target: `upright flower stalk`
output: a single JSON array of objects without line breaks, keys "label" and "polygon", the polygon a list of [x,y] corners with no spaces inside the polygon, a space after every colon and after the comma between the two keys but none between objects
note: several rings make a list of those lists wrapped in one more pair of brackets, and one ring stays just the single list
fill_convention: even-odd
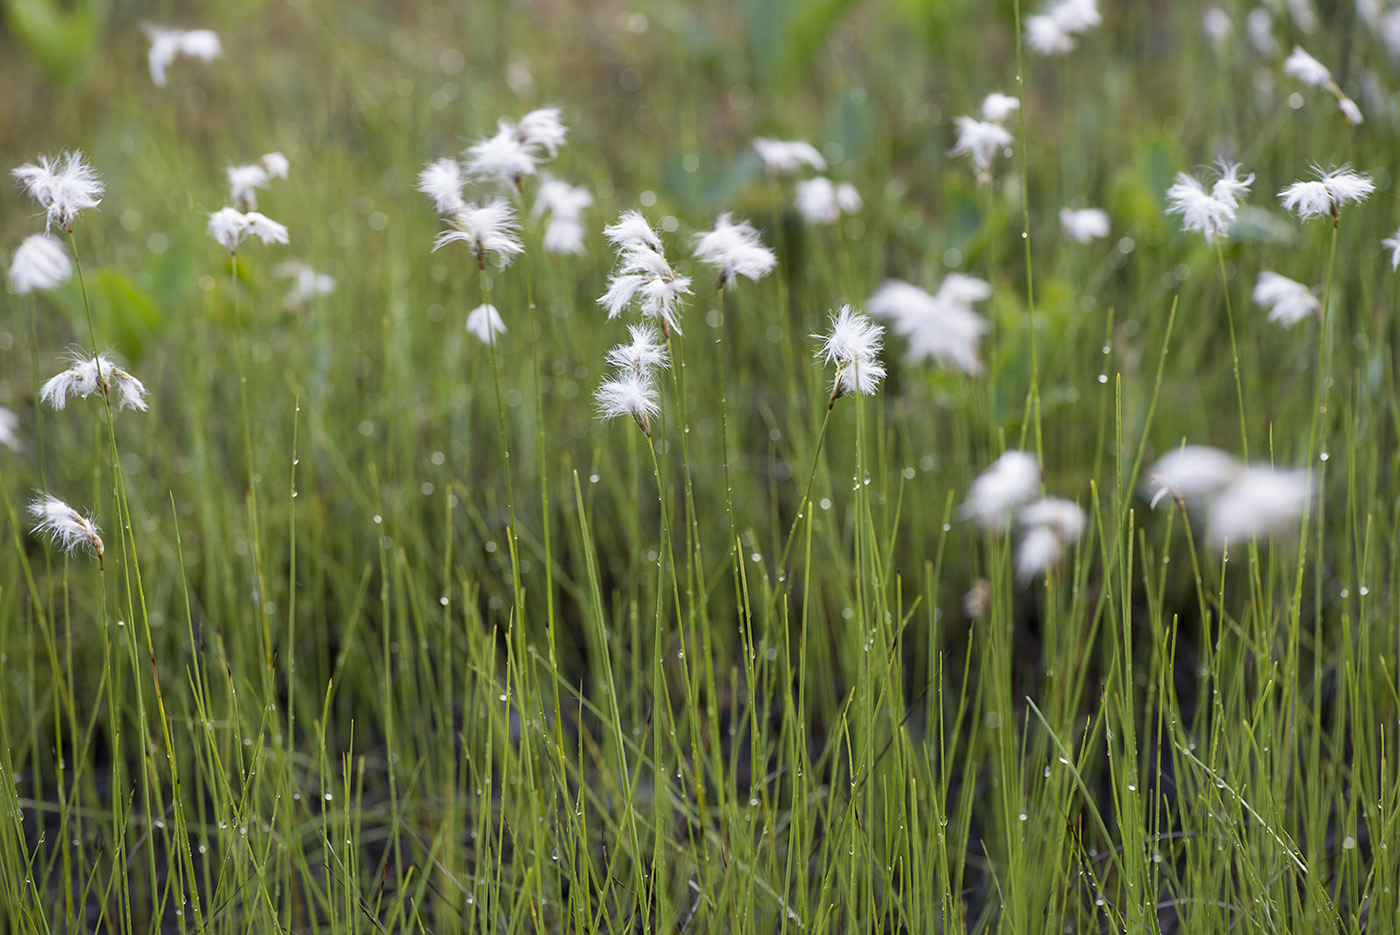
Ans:
[{"label": "upright flower stalk", "polygon": [[1248,193],[1255,175],[1240,176],[1241,166],[1222,159],[1217,160],[1218,177],[1208,190],[1201,181],[1186,173],[1178,173],[1174,184],[1167,189],[1168,213],[1182,215],[1183,231],[1198,231],[1207,244],[1214,244],[1229,330],[1243,456],[1248,459],[1248,436],[1238,350],[1229,285],[1223,260],[1223,241],[1228,238],[1241,201]]}]

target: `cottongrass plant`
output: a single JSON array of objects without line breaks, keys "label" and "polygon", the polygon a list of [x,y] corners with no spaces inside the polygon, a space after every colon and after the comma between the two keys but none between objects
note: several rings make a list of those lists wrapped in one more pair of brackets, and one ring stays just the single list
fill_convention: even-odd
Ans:
[{"label": "cottongrass plant", "polygon": [[1262,271],[1258,278],[1252,294],[1254,302],[1269,308],[1268,319],[1288,328],[1309,317],[1322,318],[1322,305],[1310,289],[1303,284],[1271,271]]},{"label": "cottongrass plant", "polygon": [[112,389],[116,389],[117,410],[128,408],[145,411],[147,407],[145,386],[141,381],[103,355],[89,357],[82,351],[76,349],[70,352],[71,366],[45,382],[41,391],[41,399],[57,410],[64,410],[68,397],[86,398],[99,390],[110,405],[112,399]]},{"label": "cottongrass plant", "polygon": [[227,178],[230,190],[230,201],[236,204],[245,212],[251,212],[257,209],[256,189],[264,187],[273,179],[288,179],[290,168],[289,162],[281,152],[272,152],[264,155],[255,163],[245,165],[231,166],[227,169]]},{"label": "cottongrass plant", "polygon": [[896,280],[887,281],[866,303],[871,315],[890,321],[892,330],[908,340],[907,356],[912,361],[932,359],[944,366],[951,366],[970,376],[981,375],[983,367],[977,344],[979,339],[989,328],[988,322],[973,309],[973,304],[991,296],[991,286],[983,280],[957,273],[947,275],[934,295],[912,284]]},{"label": "cottongrass plant", "polygon": [[40,156],[36,163],[27,163],[13,170],[12,174],[34,200],[45,210],[48,228],[56,224],[71,234],[74,220],[81,211],[97,207],[101,202],[105,187],[95,170],[87,163],[81,151],[65,151],[57,157]]},{"label": "cottongrass plant", "polygon": [[1218,176],[1208,190],[1200,180],[1186,173],[1178,173],[1174,182],[1167,190],[1168,214],[1181,214],[1184,232],[1198,231],[1207,245],[1214,244],[1219,278],[1224,301],[1229,332],[1233,372],[1235,382],[1242,449],[1248,458],[1248,427],[1239,355],[1228,278],[1224,263],[1223,240],[1228,237],[1243,198],[1247,196],[1255,178],[1253,173],[1241,177],[1242,166],[1220,157],[1216,164]]},{"label": "cottongrass plant", "polygon": [[827,177],[821,176],[798,182],[794,187],[796,209],[803,220],[810,224],[834,225],[843,214],[848,215],[860,212],[863,202],[858,190],[849,182],[835,183]]},{"label": "cottongrass plant", "polygon": [[819,173],[826,171],[827,163],[818,150],[806,141],[783,141],[766,138],[757,138],[752,142],[770,177],[795,174],[805,166]]},{"label": "cottongrass plant", "polygon": [[147,24],[143,26],[151,42],[148,54],[148,65],[152,81],[159,89],[167,86],[167,73],[177,56],[183,55],[207,63],[211,62],[221,55],[222,47],[217,34],[208,29],[182,30]]},{"label": "cottongrass plant", "polygon": [[1076,209],[1065,208],[1060,211],[1059,217],[1062,229],[1067,238],[1077,243],[1084,244],[1107,237],[1110,230],[1109,217],[1105,211],[1096,208]]},{"label": "cottongrass plant", "polygon": [[15,252],[9,270],[9,279],[12,289],[19,294],[28,294],[34,291],[51,289],[69,280],[72,275],[72,263],[61,242],[50,234],[42,233],[27,237]]},{"label": "cottongrass plant", "polygon": [[88,551],[97,559],[101,571],[106,547],[91,514],[81,513],[61,500],[49,494],[37,493],[27,507],[36,524],[32,530],[33,534],[47,537],[60,550],[70,555],[81,549]]},{"label": "cottongrass plant", "polygon": [[1305,85],[1322,88],[1332,93],[1336,100],[1340,111],[1350,126],[1355,126],[1363,123],[1363,116],[1358,105],[1342,91],[1329,69],[1299,46],[1295,45],[1291,53],[1284,63],[1283,68],[1284,73],[1299,80]]}]

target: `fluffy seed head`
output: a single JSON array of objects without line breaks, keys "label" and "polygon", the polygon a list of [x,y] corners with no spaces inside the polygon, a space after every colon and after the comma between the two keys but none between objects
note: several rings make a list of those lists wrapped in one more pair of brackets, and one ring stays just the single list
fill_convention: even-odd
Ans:
[{"label": "fluffy seed head", "polygon": [[466,208],[462,193],[464,183],[460,164],[454,159],[442,158],[428,164],[419,172],[417,190],[430,198],[439,214],[452,215],[459,213]]},{"label": "fluffy seed head", "polygon": [[1270,309],[1268,319],[1288,328],[1310,316],[1321,317],[1321,303],[1307,286],[1271,271],[1265,271],[1260,273],[1252,294],[1253,301]]},{"label": "fluffy seed head", "polygon": [[1077,210],[1066,208],[1061,210],[1059,218],[1065,234],[1069,239],[1082,244],[1107,236],[1109,232],[1109,217],[1102,209],[1090,208]]},{"label": "fluffy seed head", "polygon": [[630,415],[647,436],[651,436],[651,418],[659,412],[658,393],[650,377],[625,368],[613,378],[603,383],[597,393],[598,416],[606,421],[624,415]]},{"label": "fluffy seed head", "polygon": [[40,156],[36,163],[28,163],[13,170],[12,174],[28,193],[46,211],[47,223],[50,227],[56,222],[65,229],[71,231],[73,221],[80,211],[99,205],[105,187],[94,170],[84,160],[82,151],[64,151],[59,157]]},{"label": "fluffy seed head", "polygon": [[496,307],[490,304],[481,304],[468,315],[466,322],[466,329],[486,344],[494,345],[496,333],[504,333],[506,328]]},{"label": "fluffy seed head", "polygon": [[767,172],[772,176],[793,174],[805,165],[818,172],[825,172],[827,163],[814,146],[804,141],[781,141],[764,138],[756,138],[753,144],[765,165]]},{"label": "fluffy seed head", "polygon": [[25,295],[36,289],[50,289],[68,280],[71,276],[72,266],[65,248],[58,239],[47,233],[31,235],[23,241],[13,257],[9,272],[10,283],[15,292]]},{"label": "fluffy seed head", "polygon": [[485,270],[486,255],[492,254],[498,267],[507,266],[512,256],[523,252],[524,246],[517,236],[518,227],[512,205],[502,199],[494,199],[483,205],[465,204],[463,208],[448,218],[453,228],[438,235],[434,243],[434,252],[449,243],[458,242],[466,243],[471,249],[480,269]]},{"label": "fluffy seed head", "polygon": [[777,263],[773,252],[762,245],[758,231],[746,221],[734,223],[729,212],[719,215],[714,230],[697,235],[694,252],[697,259],[718,269],[718,286],[733,285],[739,276],[755,281],[767,275]]},{"label": "fluffy seed head", "polygon": [[883,328],[850,306],[846,305],[831,315],[831,330],[825,335],[811,335],[822,341],[820,353],[828,363],[836,364],[837,372],[828,405],[830,409],[839,397],[850,392],[873,394],[887,371],[878,356],[882,345]]},{"label": "fluffy seed head", "polygon": [[99,530],[90,516],[82,514],[58,498],[36,491],[36,496],[29,502],[28,511],[37,523],[30,532],[48,537],[50,542],[70,554],[81,548],[89,550],[98,558],[100,568],[105,549]]},{"label": "fluffy seed head", "polygon": [[795,203],[799,214],[809,223],[834,224],[842,213],[851,214],[861,210],[862,201],[858,191],[849,183],[836,184],[826,177],[818,177],[798,182],[795,188]]},{"label": "fluffy seed head", "polygon": [[974,480],[966,500],[958,510],[962,518],[972,520],[990,532],[1001,533],[1007,529],[1013,511],[1034,498],[1039,491],[1041,475],[1039,463],[1034,456],[1024,451],[1010,450],[1001,455],[991,466]]}]

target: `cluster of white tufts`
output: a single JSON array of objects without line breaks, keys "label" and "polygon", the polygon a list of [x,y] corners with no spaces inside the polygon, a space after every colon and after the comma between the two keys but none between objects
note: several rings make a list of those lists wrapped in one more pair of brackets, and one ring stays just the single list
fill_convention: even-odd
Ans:
[{"label": "cluster of white tufts", "polygon": [[607,359],[614,369],[613,375],[599,386],[596,397],[599,417],[607,421],[623,415],[630,416],[649,438],[652,432],[651,419],[660,412],[656,375],[669,365],[668,353],[659,333],[649,323],[628,325],[631,343],[617,345],[607,354]]},{"label": "cluster of white tufts", "polygon": [[604,234],[619,252],[618,266],[609,280],[608,289],[598,301],[608,312],[609,319],[616,318],[623,310],[635,302],[642,314],[660,324],[663,331],[681,333],[678,317],[682,295],[691,294],[689,277],[679,275],[666,258],[660,237],[638,211],[629,211],[621,215],[617,223],[605,228]]},{"label": "cluster of white tufts", "polygon": [[1020,530],[1020,540],[1015,552],[1016,575],[1023,583],[1059,564],[1066,552],[1081,537],[1086,521],[1085,513],[1077,504],[1067,499],[1040,496],[1042,480],[1040,464],[1033,454],[1019,450],[1008,450],[974,480],[966,500],[959,509],[960,518],[975,522],[985,530],[996,535],[1006,535],[1013,527]]},{"label": "cluster of white tufts", "polygon": [[883,328],[848,304],[830,315],[830,332],[811,336],[822,342],[820,355],[837,368],[827,409],[833,408],[837,399],[848,393],[873,394],[885,376],[886,370],[879,358],[883,337]]},{"label": "cluster of white tufts", "polygon": [[944,366],[952,366],[971,376],[979,375],[983,368],[977,345],[979,337],[988,330],[988,322],[973,310],[973,304],[991,296],[991,286],[983,280],[953,272],[946,277],[935,293],[931,294],[917,286],[898,280],[887,281],[868,302],[870,313],[876,317],[890,321],[892,330],[907,339],[909,361],[920,361],[932,358]]},{"label": "cluster of white tufts", "polygon": [[[836,183],[823,174],[812,178],[798,181],[794,189],[794,203],[799,216],[809,224],[834,225],[843,214],[853,214],[862,208],[862,199],[857,189],[848,182]],[[826,173],[827,163],[815,147],[804,141],[782,141],[758,137],[753,144],[761,159],[770,178],[776,180],[780,177],[794,175],[806,167],[818,173]]]},{"label": "cluster of white tufts", "polygon": [[1169,497],[1184,511],[1205,516],[1208,543],[1219,552],[1232,543],[1238,544],[1289,533],[1310,503],[1312,484],[1309,473],[1303,470],[1285,471],[1264,465],[1246,465],[1227,453],[1207,446],[1184,446],[1158,459],[1150,471],[1147,484],[1153,508]]}]

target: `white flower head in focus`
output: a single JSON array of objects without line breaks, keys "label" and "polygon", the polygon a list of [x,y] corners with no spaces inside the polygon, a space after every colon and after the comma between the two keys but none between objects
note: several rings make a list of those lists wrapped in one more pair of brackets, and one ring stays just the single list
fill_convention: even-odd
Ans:
[{"label": "white flower head in focus", "polygon": [[18,294],[27,294],[37,289],[50,289],[68,280],[72,272],[72,265],[65,247],[58,239],[47,233],[32,235],[24,240],[14,254],[9,271],[9,277],[12,289]]},{"label": "white flower head in focus", "polygon": [[152,80],[157,87],[165,87],[167,83],[167,71],[177,55],[184,55],[207,63],[218,57],[222,51],[218,36],[212,31],[203,29],[187,31],[171,29],[148,24],[143,27],[151,42],[148,58],[148,64]]},{"label": "white flower head in focus", "polygon": [[518,226],[512,206],[503,199],[494,199],[482,205],[465,203],[462,209],[447,218],[453,228],[439,234],[434,243],[434,252],[449,243],[462,242],[469,246],[480,270],[484,270],[487,255],[492,254],[498,267],[507,266],[512,256],[523,252],[524,246],[517,236]]},{"label": "white flower head in focus", "polygon": [[488,345],[494,345],[496,334],[503,333],[507,330],[496,307],[490,304],[481,304],[468,315],[466,322],[466,330]]},{"label": "white flower head in focus", "polygon": [[764,138],[756,138],[753,145],[764,163],[769,176],[788,175],[793,174],[805,165],[817,172],[825,172],[826,162],[817,150],[809,143],[802,141],[781,141]]},{"label": "white flower head in focus", "polygon": [[630,211],[623,214],[617,223],[604,229],[605,237],[619,249],[619,265],[609,280],[608,289],[598,301],[608,312],[608,318],[614,318],[635,301],[642,314],[657,321],[668,334],[671,329],[681,334],[678,318],[682,295],[691,294],[689,277],[679,275],[666,259],[659,236],[639,212]]},{"label": "white flower head in focus", "polygon": [[1322,307],[1320,301],[1307,286],[1271,271],[1265,271],[1260,273],[1252,294],[1255,303],[1269,307],[1268,319],[1288,328],[1308,317],[1321,318]]},{"label": "white flower head in focus", "polygon": [[799,182],[795,186],[795,203],[798,212],[806,222],[817,224],[834,224],[843,213],[851,214],[861,210],[862,201],[858,191],[849,183],[836,184],[826,177],[820,176]]},{"label": "white flower head in focus", "polygon": [[1011,133],[999,124],[966,116],[955,117],[957,129],[957,141],[949,154],[953,156],[968,155],[973,163],[980,184],[990,182],[992,160],[1012,145],[1013,139]]},{"label": "white flower head in focus", "polygon": [[1369,176],[1356,173],[1346,165],[1328,172],[1314,166],[1314,172],[1320,177],[1314,181],[1300,181],[1292,184],[1278,194],[1285,209],[1292,211],[1301,219],[1331,215],[1335,228],[1340,222],[1340,210],[1343,205],[1364,202],[1375,189],[1375,185]]},{"label": "white flower head in focus", "polygon": [[36,491],[36,497],[29,502],[28,509],[36,524],[31,531],[35,535],[46,535],[52,543],[70,555],[81,547],[97,556],[101,570],[105,548],[98,529],[90,515],[82,514],[56,497]]},{"label": "white flower head in focus", "polygon": [[[144,411],[148,408],[145,400],[146,390],[141,381],[103,355],[88,357],[83,352],[75,350],[69,355],[70,367],[46,381],[41,389],[41,400],[50,404],[57,410],[64,409],[69,396],[85,398],[100,390],[109,403],[115,402],[117,410],[128,408]],[[112,392],[115,388],[117,396],[113,401]]]},{"label": "white flower head in focus", "polygon": [[609,351],[607,357],[608,362],[620,371],[630,371],[642,376],[650,376],[655,370],[667,368],[669,362],[667,349],[658,332],[649,324],[643,323],[628,326],[631,343],[618,345]]},{"label": "white flower head in focus", "polygon": [[1014,510],[1036,497],[1040,490],[1041,474],[1039,463],[1033,455],[1020,450],[1009,450],[1002,455],[985,471],[974,480],[966,501],[958,508],[961,518],[972,520],[990,532],[1005,533]]},{"label": "white flower head in focus", "polygon": [[762,244],[758,231],[746,221],[734,222],[730,213],[726,212],[719,215],[714,230],[696,235],[694,255],[700,261],[715,267],[718,273],[717,288],[722,289],[727,285],[732,286],[740,276],[756,281],[767,275],[777,263],[773,252]]},{"label": "white flower head in focus", "polygon": [[1066,208],[1061,210],[1059,216],[1064,233],[1069,239],[1082,244],[1109,236],[1109,217],[1103,210],[1095,208],[1079,209],[1078,210]]},{"label": "white flower head in focus", "polygon": [[647,436],[651,436],[651,420],[659,411],[658,393],[653,380],[649,375],[624,368],[611,379],[601,385],[597,393],[598,416],[606,421],[624,415],[630,416]]},{"label": "white flower head in focus", "polygon": [[1201,181],[1185,173],[1178,173],[1174,184],[1167,189],[1168,213],[1182,215],[1183,231],[1199,231],[1207,243],[1227,237],[1241,200],[1247,194],[1254,179],[1253,174],[1240,178],[1240,164],[1226,162],[1223,158],[1217,162],[1219,177],[1208,191]]},{"label": "white flower head in focus", "polygon": [[93,169],[84,160],[82,151],[65,151],[57,159],[41,155],[35,163],[28,163],[13,170],[12,174],[34,200],[46,211],[47,223],[50,227],[56,222],[71,233],[73,221],[81,210],[98,206],[104,191],[104,185]]},{"label": "white flower head in focus", "polygon": [[836,364],[837,370],[827,408],[832,408],[839,397],[851,392],[873,394],[887,371],[879,358],[882,342],[883,328],[850,306],[846,305],[831,315],[831,329],[828,334],[811,336],[822,341],[820,353],[828,363]]}]

